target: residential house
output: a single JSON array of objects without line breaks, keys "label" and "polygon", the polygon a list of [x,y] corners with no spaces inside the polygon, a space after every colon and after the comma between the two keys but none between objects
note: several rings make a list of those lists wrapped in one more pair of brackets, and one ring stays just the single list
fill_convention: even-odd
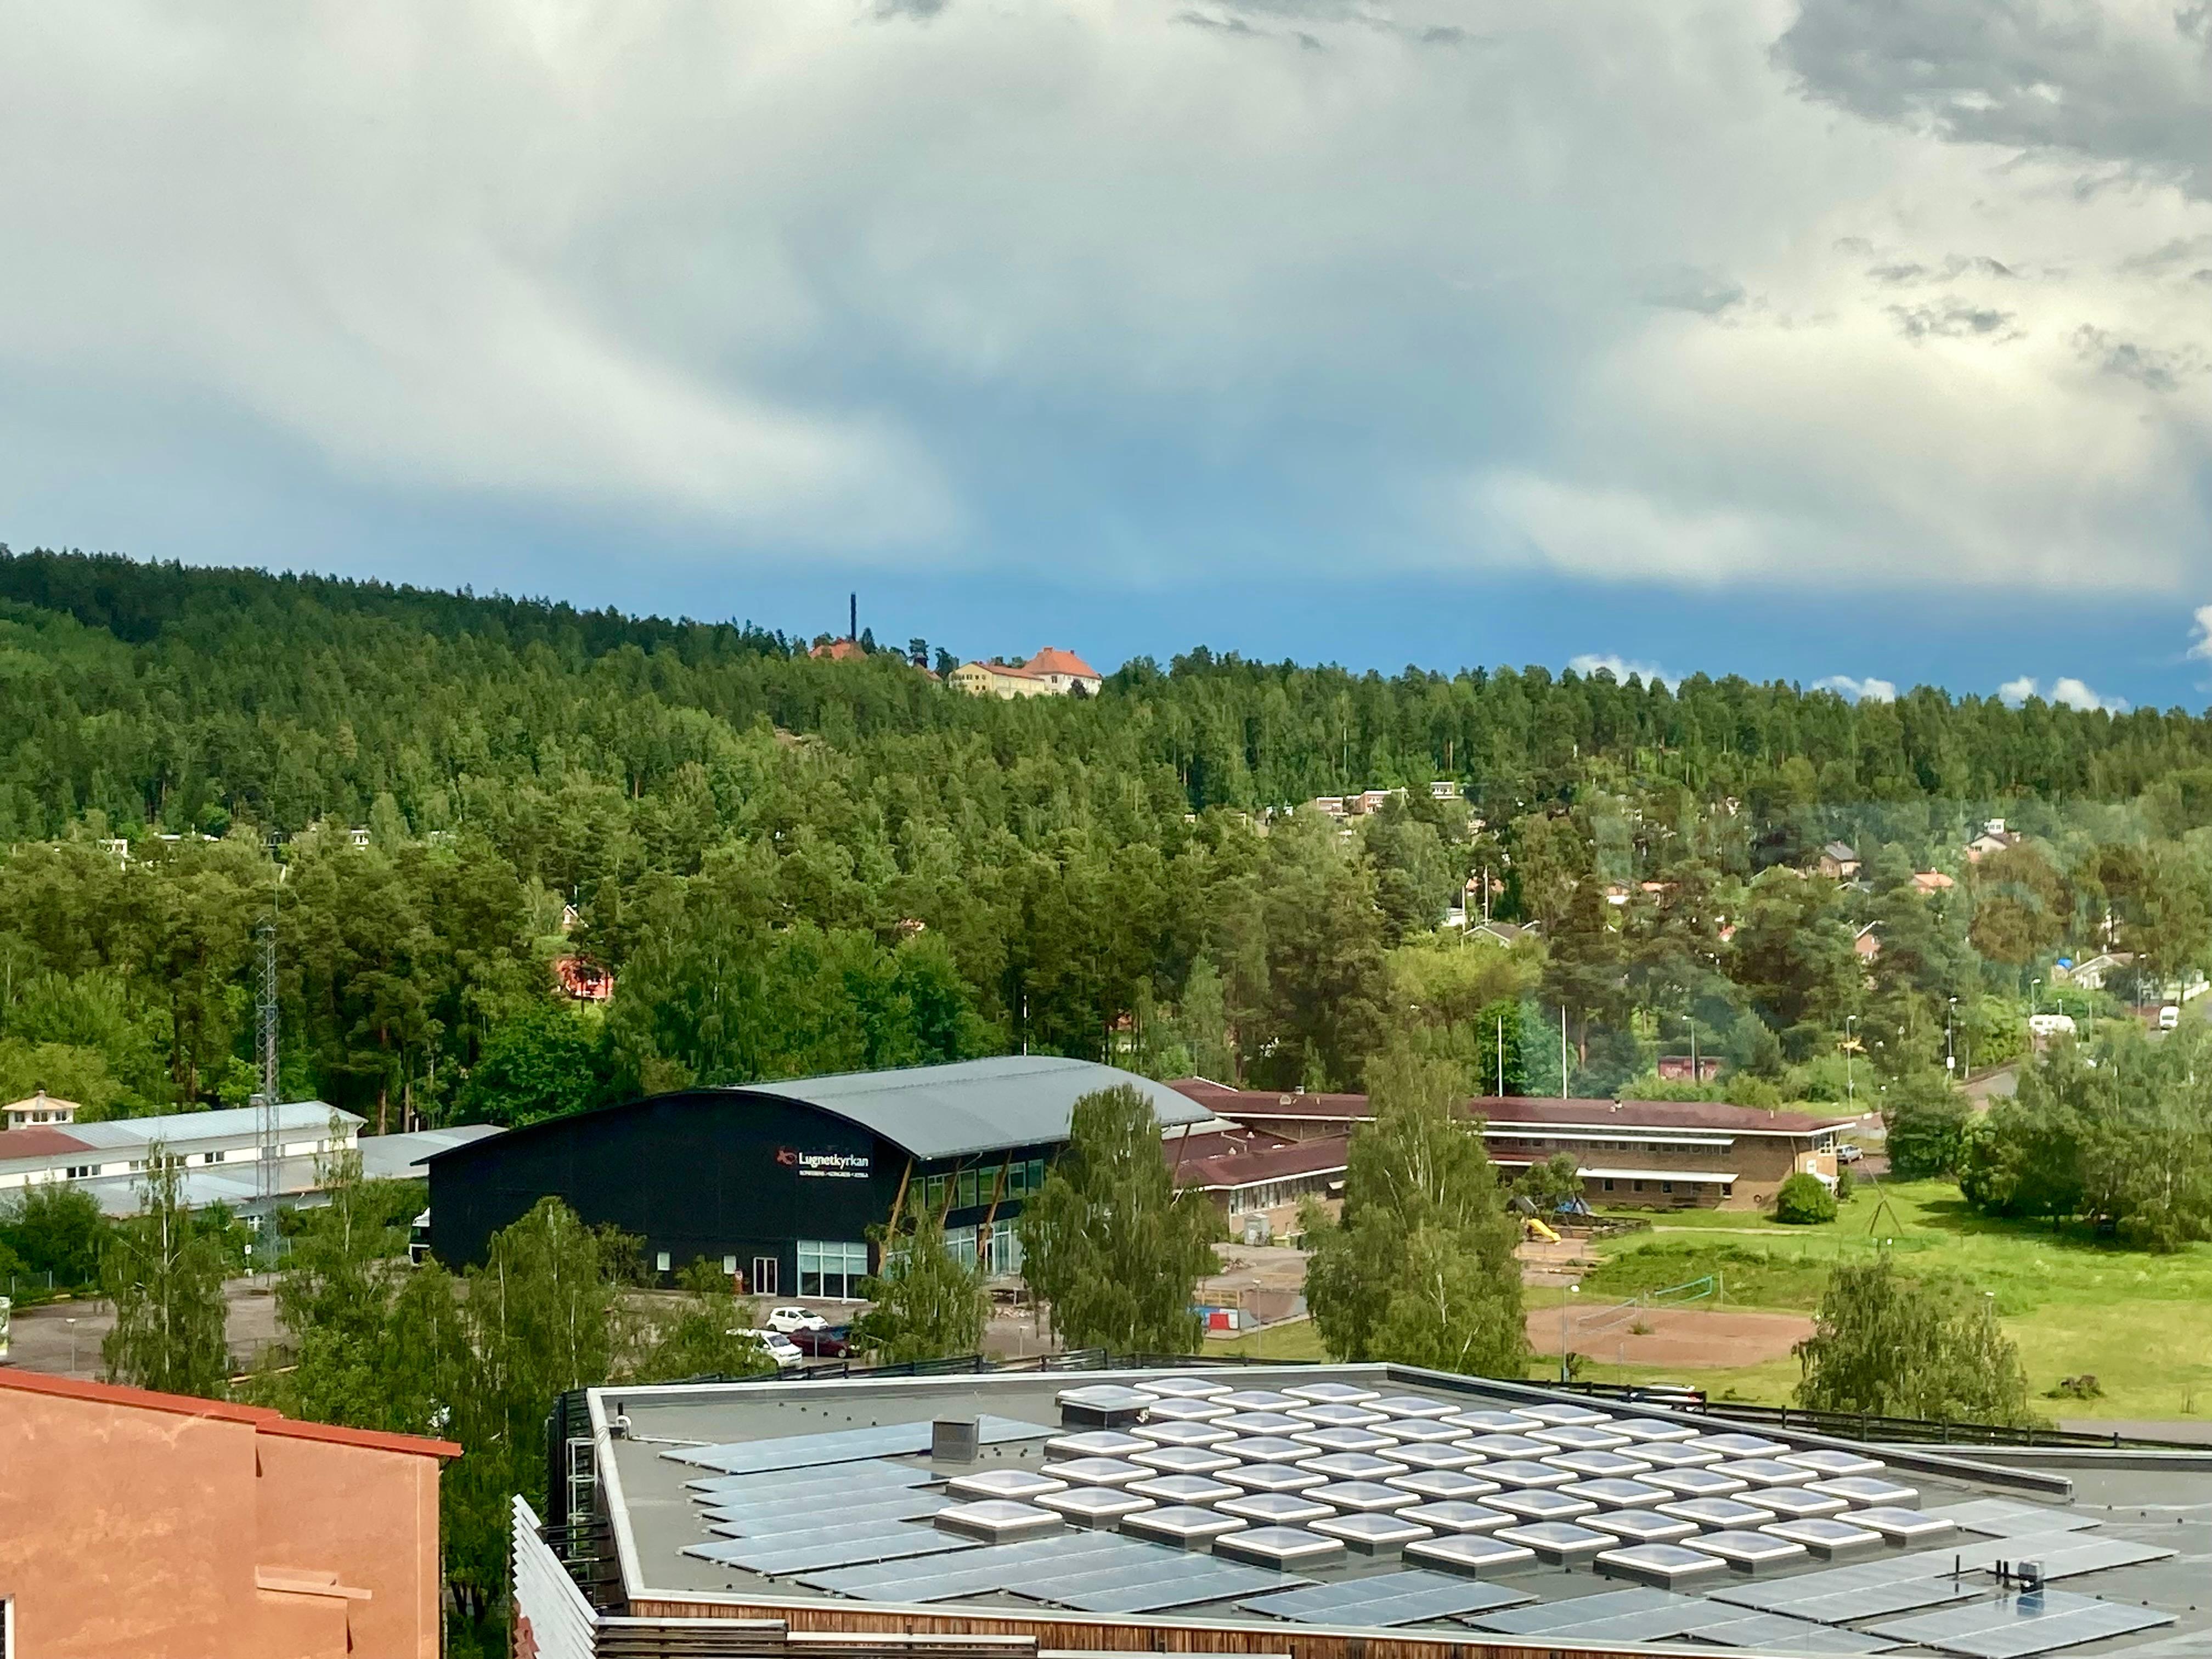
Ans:
[{"label": "residential house", "polygon": [[971,661],[954,670],[946,679],[951,687],[974,695],[1006,698],[1097,693],[1103,686],[1103,676],[1073,653],[1048,646],[1021,665]]},{"label": "residential house", "polygon": [[1498,921],[1486,920],[1475,924],[1468,930],[1468,936],[1509,947],[1517,943],[1524,937],[1537,933],[1542,926],[1540,921],[1522,924]]},{"label": "residential house", "polygon": [[868,653],[857,640],[848,637],[841,637],[817,643],[810,651],[810,657],[817,659],[842,662],[865,660]]},{"label": "residential house", "polygon": [[2108,979],[2133,964],[2133,952],[2100,952],[2070,965],[2062,962],[2053,968],[2051,976],[2054,983],[2069,984],[2084,990],[2103,990]]},{"label": "residential house", "polygon": [[1878,931],[1880,926],[1879,922],[1868,922],[1857,929],[1853,939],[1853,948],[1856,954],[1863,962],[1870,963],[1881,952],[1881,944]]},{"label": "residential house", "polygon": [[2024,838],[2019,834],[2008,831],[2004,818],[1993,818],[1986,821],[1981,832],[1966,843],[1964,853],[1969,863],[1977,863],[1983,858],[2007,850],[2020,844]]},{"label": "residential house", "polygon": [[1930,896],[1953,890],[1956,884],[1954,878],[1941,871],[1927,870],[1915,872],[1911,879],[1915,891],[1923,896]]},{"label": "residential house", "polygon": [[569,955],[557,957],[553,963],[555,974],[564,993],[574,1000],[597,1003],[611,1002],[615,977],[611,971],[581,956]]},{"label": "residential house", "polygon": [[1838,881],[1849,881],[1856,878],[1861,867],[1860,857],[1851,847],[1839,841],[1831,841],[1821,848],[1816,861],[1816,868],[1820,874]]}]

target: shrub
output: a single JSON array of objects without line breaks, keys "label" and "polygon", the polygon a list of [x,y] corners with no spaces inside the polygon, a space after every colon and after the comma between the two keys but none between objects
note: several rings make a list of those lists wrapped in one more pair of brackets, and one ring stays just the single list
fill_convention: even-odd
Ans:
[{"label": "shrub", "polygon": [[1776,1219],[1786,1224],[1814,1224],[1832,1221],[1838,1214],[1837,1200],[1827,1186],[1808,1172],[1791,1175],[1781,1186],[1776,1196]]}]

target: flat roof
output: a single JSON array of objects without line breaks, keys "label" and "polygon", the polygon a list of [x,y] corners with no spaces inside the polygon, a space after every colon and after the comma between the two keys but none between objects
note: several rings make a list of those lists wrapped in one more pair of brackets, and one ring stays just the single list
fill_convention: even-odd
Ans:
[{"label": "flat roof", "polygon": [[[831,1629],[837,1613],[912,1620],[904,1628],[1033,1633],[1042,1647],[1097,1647],[1100,1626],[1293,1638],[1332,1635],[1611,1651],[1954,1655],[1959,1659],[2027,1659],[2049,1650],[2202,1655],[2212,1639],[2201,1565],[2212,1548],[2212,1455],[2069,1452],[2066,1468],[2016,1468],[1936,1447],[1876,1448],[1662,1407],[1390,1365],[1214,1367],[592,1389],[588,1397],[605,1502],[627,1598],[670,1619],[714,1610]],[[1129,1389],[1155,1414],[1111,1455],[1126,1468],[1064,1468],[1091,1445],[1066,1445],[1060,1395],[1103,1385]],[[1742,1483],[1735,1501],[1773,1504],[1763,1519],[1702,1514],[1645,1583],[1593,1556],[1625,1548],[1638,1526],[1675,1532],[1697,1469]],[[1174,1443],[1196,1444],[1195,1485],[1154,1489],[1152,1528],[1066,1526],[1044,1498],[1127,1490],[1154,1474]],[[1290,1536],[1236,1540],[1264,1524],[1224,1506],[1265,1490],[1317,1491],[1313,1474],[1329,1480]],[[1656,1497],[1590,1486],[1592,1449],[1678,1480]],[[975,1499],[946,1483],[978,1474],[1035,1491],[1013,1513],[945,1516]],[[932,1424],[972,1422],[981,1444],[974,1462],[932,1461]],[[1279,1424],[1219,1424],[1199,1395],[1209,1386]],[[2032,1595],[1999,1577],[1998,1563],[2042,1562],[2047,1586]],[[1537,1519],[1547,1493],[1567,1488],[1564,1523]],[[1254,1565],[1271,1547],[1292,1552],[1288,1565]],[[1376,1553],[1332,1546],[1364,1530]],[[1262,1436],[1294,1440],[1291,1449],[1243,1445]],[[1383,1460],[1308,1467],[1334,1455]],[[1660,1565],[1692,1574],[1668,1584]],[[992,1541],[1000,1523],[1020,1541]]]}]

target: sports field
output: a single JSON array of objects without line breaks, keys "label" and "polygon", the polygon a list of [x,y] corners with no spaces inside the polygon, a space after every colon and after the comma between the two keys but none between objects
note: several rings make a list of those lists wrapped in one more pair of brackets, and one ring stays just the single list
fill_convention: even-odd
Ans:
[{"label": "sports field", "polygon": [[[2002,1324],[2021,1348],[2036,1408],[2048,1418],[2212,1419],[2212,1245],[2198,1244],[2166,1256],[2124,1249],[2085,1232],[1987,1219],[1971,1213],[1949,1182],[1861,1184],[1832,1224],[1788,1228],[1746,1212],[1684,1212],[1655,1218],[1654,1228],[1601,1246],[1602,1264],[1584,1277],[1570,1316],[1587,1334],[1571,1340],[1587,1377],[1626,1381],[1682,1380],[1720,1396],[1782,1403],[1798,1380],[1798,1365],[1770,1339],[1753,1346],[1769,1356],[1745,1363],[1747,1332],[1729,1319],[1706,1326],[1717,1340],[1698,1351],[1678,1340],[1699,1328],[1688,1320],[1644,1317],[1652,1337],[1668,1336],[1663,1354],[1632,1333],[1634,1316],[1607,1322],[1593,1316],[1604,1305],[1711,1277],[1714,1294],[1680,1303],[1683,1309],[1810,1313],[1817,1305],[1831,1266],[1889,1248],[1914,1272],[1949,1273],[1992,1297]],[[1314,1328],[1303,1322],[1215,1347],[1286,1358],[1322,1357]],[[1529,1290],[1531,1339],[1556,1355],[1558,1291]],[[2041,1397],[2064,1376],[2096,1376],[2103,1395],[2087,1400]]]}]

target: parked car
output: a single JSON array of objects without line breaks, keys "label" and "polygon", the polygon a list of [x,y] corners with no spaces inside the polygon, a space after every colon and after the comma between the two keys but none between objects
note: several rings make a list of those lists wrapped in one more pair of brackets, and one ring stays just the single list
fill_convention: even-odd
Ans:
[{"label": "parked car", "polygon": [[820,1329],[802,1329],[792,1332],[787,1340],[802,1354],[809,1358],[824,1359],[845,1358],[849,1356],[850,1326],[833,1326]]},{"label": "parked car", "polygon": [[2039,1012],[2031,1016],[2028,1023],[2033,1036],[2047,1039],[2062,1035],[2071,1036],[2076,1034],[2076,1024],[2069,1014],[2053,1012],[2048,1013]]},{"label": "parked car", "polygon": [[1854,1143],[1841,1143],[1837,1146],[1836,1154],[1838,1162],[1845,1164],[1855,1164],[1863,1160],[1865,1155],[1863,1149]]},{"label": "parked car", "polygon": [[829,1322],[823,1316],[800,1306],[787,1305],[771,1308],[767,1318],[767,1325],[770,1329],[787,1335],[801,1330],[819,1331],[827,1328]]},{"label": "parked car", "polygon": [[2177,1029],[2180,1017],[2180,1008],[2174,1005],[2166,1005],[2160,1008],[2157,1018],[2158,1028],[2162,1030],[2172,1030]]},{"label": "parked car", "polygon": [[805,1357],[785,1334],[770,1329],[738,1329],[729,1334],[750,1338],[763,1348],[780,1370],[787,1370],[803,1364]]}]

